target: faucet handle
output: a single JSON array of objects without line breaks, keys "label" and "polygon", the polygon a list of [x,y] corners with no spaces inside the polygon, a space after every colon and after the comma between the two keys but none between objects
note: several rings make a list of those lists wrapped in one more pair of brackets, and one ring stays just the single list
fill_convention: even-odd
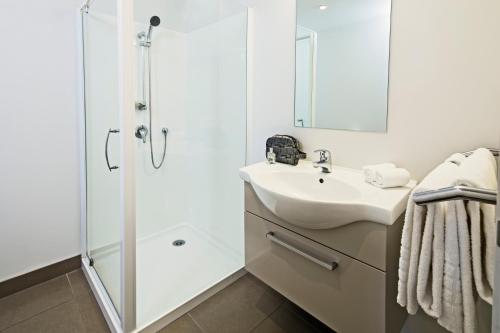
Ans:
[{"label": "faucet handle", "polygon": [[319,153],[320,155],[320,161],[318,162],[326,162],[330,160],[331,160],[331,152],[329,150],[323,149],[318,149],[313,152],[315,153]]},{"label": "faucet handle", "polygon": [[146,139],[148,134],[148,130],[146,126],[142,125],[141,125],[136,128],[135,135],[137,138],[142,140],[144,144],[146,143]]}]

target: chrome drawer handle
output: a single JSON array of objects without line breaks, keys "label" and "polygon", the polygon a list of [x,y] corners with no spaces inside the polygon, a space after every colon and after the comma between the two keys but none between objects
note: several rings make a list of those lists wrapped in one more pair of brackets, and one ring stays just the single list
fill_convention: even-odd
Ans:
[{"label": "chrome drawer handle", "polygon": [[326,262],[311,255],[277,238],[274,232],[270,232],[266,234],[266,238],[274,243],[279,245],[305,258],[321,266],[322,267],[332,271],[338,268],[338,263],[334,261],[330,262]]}]

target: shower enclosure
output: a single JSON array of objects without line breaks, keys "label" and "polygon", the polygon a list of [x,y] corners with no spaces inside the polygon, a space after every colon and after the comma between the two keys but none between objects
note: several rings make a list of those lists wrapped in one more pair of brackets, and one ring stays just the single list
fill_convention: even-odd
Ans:
[{"label": "shower enclosure", "polygon": [[244,265],[243,188],[237,173],[246,161],[246,64],[247,8],[245,0],[88,0],[81,9],[82,67],[83,96],[82,101],[82,182],[86,194],[82,200],[82,238],[83,268],[111,329],[116,332],[154,331],[180,315],[239,276]]}]

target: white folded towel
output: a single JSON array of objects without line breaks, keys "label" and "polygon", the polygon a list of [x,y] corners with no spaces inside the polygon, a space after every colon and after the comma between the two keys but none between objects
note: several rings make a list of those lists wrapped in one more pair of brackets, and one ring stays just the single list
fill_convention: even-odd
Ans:
[{"label": "white folded towel", "polygon": [[377,170],[384,169],[396,168],[396,165],[392,163],[380,163],[382,164],[369,165],[365,166],[362,168],[364,172],[365,177],[365,181],[368,183],[373,183],[375,180],[375,174]]},{"label": "white folded towel", "polygon": [[445,160],[447,162],[451,162],[456,164],[459,165],[467,158],[464,154],[460,153],[455,153],[453,154]]},{"label": "white folded towel", "polygon": [[406,169],[400,168],[382,168],[380,169],[376,169],[375,174],[375,180],[373,184],[381,188],[387,188],[398,187],[406,185],[410,180],[410,173]]}]

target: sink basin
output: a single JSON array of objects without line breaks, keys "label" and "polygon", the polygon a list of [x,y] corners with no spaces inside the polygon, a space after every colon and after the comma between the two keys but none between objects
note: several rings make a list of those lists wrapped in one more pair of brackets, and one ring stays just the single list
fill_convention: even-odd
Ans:
[{"label": "sink basin", "polygon": [[284,220],[299,227],[314,229],[326,229],[338,227],[358,221],[370,221],[383,224],[390,225],[404,212],[410,191],[417,184],[413,181],[404,187],[387,189],[378,188],[365,182],[363,171],[336,166],[330,174],[321,173],[320,169],[313,168],[312,163],[308,161],[301,161],[296,167],[284,164],[269,164],[265,162],[255,164],[240,169],[240,177],[252,186],[261,202],[273,213]]}]

